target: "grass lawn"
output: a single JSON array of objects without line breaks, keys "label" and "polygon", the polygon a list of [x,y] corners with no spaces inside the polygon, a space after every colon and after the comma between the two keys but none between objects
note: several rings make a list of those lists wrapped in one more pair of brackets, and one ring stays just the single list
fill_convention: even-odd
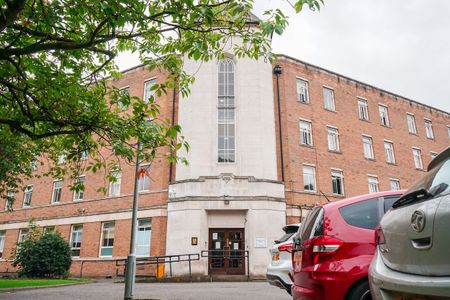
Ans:
[{"label": "grass lawn", "polygon": [[42,286],[59,285],[68,284],[81,283],[85,283],[91,281],[88,279],[0,279],[0,289],[13,288],[31,287]]}]

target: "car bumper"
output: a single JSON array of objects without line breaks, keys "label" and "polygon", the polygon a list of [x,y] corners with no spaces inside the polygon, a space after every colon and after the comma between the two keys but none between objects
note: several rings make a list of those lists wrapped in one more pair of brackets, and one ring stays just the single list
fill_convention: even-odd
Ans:
[{"label": "car bumper", "polygon": [[292,284],[293,283],[284,281],[282,278],[276,275],[272,275],[268,274],[266,276],[268,281],[270,284],[286,290],[290,295],[291,293],[291,286]]},{"label": "car bumper", "polygon": [[289,293],[291,292],[291,288],[292,282],[289,276],[289,272],[290,272],[292,267],[290,262],[286,263],[283,263],[279,265],[274,265],[270,264],[267,270],[266,276],[268,281],[271,285],[277,286],[283,289],[286,289]]},{"label": "car bumper", "polygon": [[414,299],[449,299],[450,293],[450,277],[434,277],[415,275],[398,272],[388,268],[384,263],[381,257],[378,248],[369,270],[369,282],[373,300],[391,300],[402,299],[402,297],[411,297]]}]

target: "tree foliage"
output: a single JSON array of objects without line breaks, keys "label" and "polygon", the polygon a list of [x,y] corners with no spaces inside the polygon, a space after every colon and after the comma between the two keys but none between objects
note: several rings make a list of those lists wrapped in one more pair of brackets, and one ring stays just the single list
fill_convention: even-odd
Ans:
[{"label": "tree foliage", "polygon": [[[137,53],[150,70],[157,68],[168,71],[170,75],[166,82],[155,86],[155,95],[160,95],[175,87],[181,94],[187,94],[194,78],[183,72],[182,65],[185,58],[207,61],[225,56],[223,47],[230,39],[239,38],[244,42],[233,46],[232,52],[238,57],[245,57],[274,59],[270,47],[270,38],[274,32],[281,34],[287,24],[287,18],[283,12],[277,9],[266,11],[263,20],[255,19],[251,12],[254,5],[253,0],[95,0],[88,1],[68,0],[0,0],[0,156],[4,159],[0,163],[0,195],[10,188],[16,189],[22,179],[32,174],[33,168],[29,165],[36,159],[52,162],[49,174],[63,177],[70,169],[72,178],[82,169],[89,168],[92,172],[102,168],[112,168],[100,154],[99,149],[106,147],[113,151],[116,156],[130,162],[136,151],[136,139],[144,144],[143,158],[151,162],[159,152],[155,150],[162,147],[167,150],[162,154],[172,162],[182,159],[176,156],[176,149],[188,146],[180,133],[181,127],[159,118],[159,107],[153,95],[148,103],[138,98],[125,95],[115,88],[107,85],[107,79],[120,77],[114,59],[118,53],[126,50]],[[298,13],[305,4],[311,9],[319,9],[323,0],[296,0],[290,4]],[[94,159],[90,166],[80,164],[80,153],[87,150]],[[57,166],[55,162],[61,153],[66,154],[69,163],[64,167]],[[124,108],[117,105],[119,101],[126,104]],[[150,116],[153,122],[146,122]]]}]

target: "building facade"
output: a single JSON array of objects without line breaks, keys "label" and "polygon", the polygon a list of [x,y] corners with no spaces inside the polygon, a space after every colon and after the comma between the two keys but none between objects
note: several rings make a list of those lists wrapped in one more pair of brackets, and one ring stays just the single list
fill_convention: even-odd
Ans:
[{"label": "building facade", "polygon": [[[282,234],[281,227],[287,223],[298,223],[315,204],[383,190],[408,188],[425,170],[432,157],[450,145],[450,117],[448,113],[293,58],[281,54],[275,66],[262,60],[238,59],[231,55],[224,60],[201,63],[187,60],[184,70],[196,76],[196,80],[187,99],[179,96],[176,90],[157,98],[163,118],[173,118],[181,126],[191,148],[189,153],[179,153],[188,159],[189,165],[170,165],[163,159],[157,159],[151,166],[144,165],[150,172],[139,181],[138,253],[141,257],[172,255],[203,252],[205,257],[192,263],[192,273],[200,275],[229,274],[245,274],[247,267],[253,277],[264,276],[266,267],[270,260],[269,247]],[[16,194],[12,213],[6,210],[0,211],[0,272],[12,272],[11,253],[18,241],[26,237],[30,218],[41,231],[57,230],[70,243],[73,257],[71,273],[86,276],[116,276],[116,260],[125,258],[129,249],[134,172],[134,166],[122,162],[120,170],[113,170],[118,180],[114,183],[105,182],[104,174],[86,173],[79,177],[85,184],[84,192],[72,193],[68,186],[74,182],[66,178],[37,177],[26,181],[24,191]],[[119,88],[127,88],[130,95],[146,98],[152,84],[165,81],[167,74],[157,71],[151,73],[142,65],[123,72],[125,76],[110,83]],[[173,273],[180,276],[188,272],[188,263],[173,265]],[[107,185],[107,196],[98,192],[98,188]],[[46,171],[44,165],[35,170],[37,175]],[[105,157],[112,156],[110,149],[104,148]],[[138,273],[153,272],[138,269]]]}]

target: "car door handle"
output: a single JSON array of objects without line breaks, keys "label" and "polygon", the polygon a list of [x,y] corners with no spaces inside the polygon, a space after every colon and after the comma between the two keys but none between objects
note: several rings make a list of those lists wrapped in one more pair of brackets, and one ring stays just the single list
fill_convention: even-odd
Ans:
[{"label": "car door handle", "polygon": [[426,250],[432,247],[431,238],[429,237],[425,237],[427,238],[412,239],[411,242],[413,247],[418,250]]}]

